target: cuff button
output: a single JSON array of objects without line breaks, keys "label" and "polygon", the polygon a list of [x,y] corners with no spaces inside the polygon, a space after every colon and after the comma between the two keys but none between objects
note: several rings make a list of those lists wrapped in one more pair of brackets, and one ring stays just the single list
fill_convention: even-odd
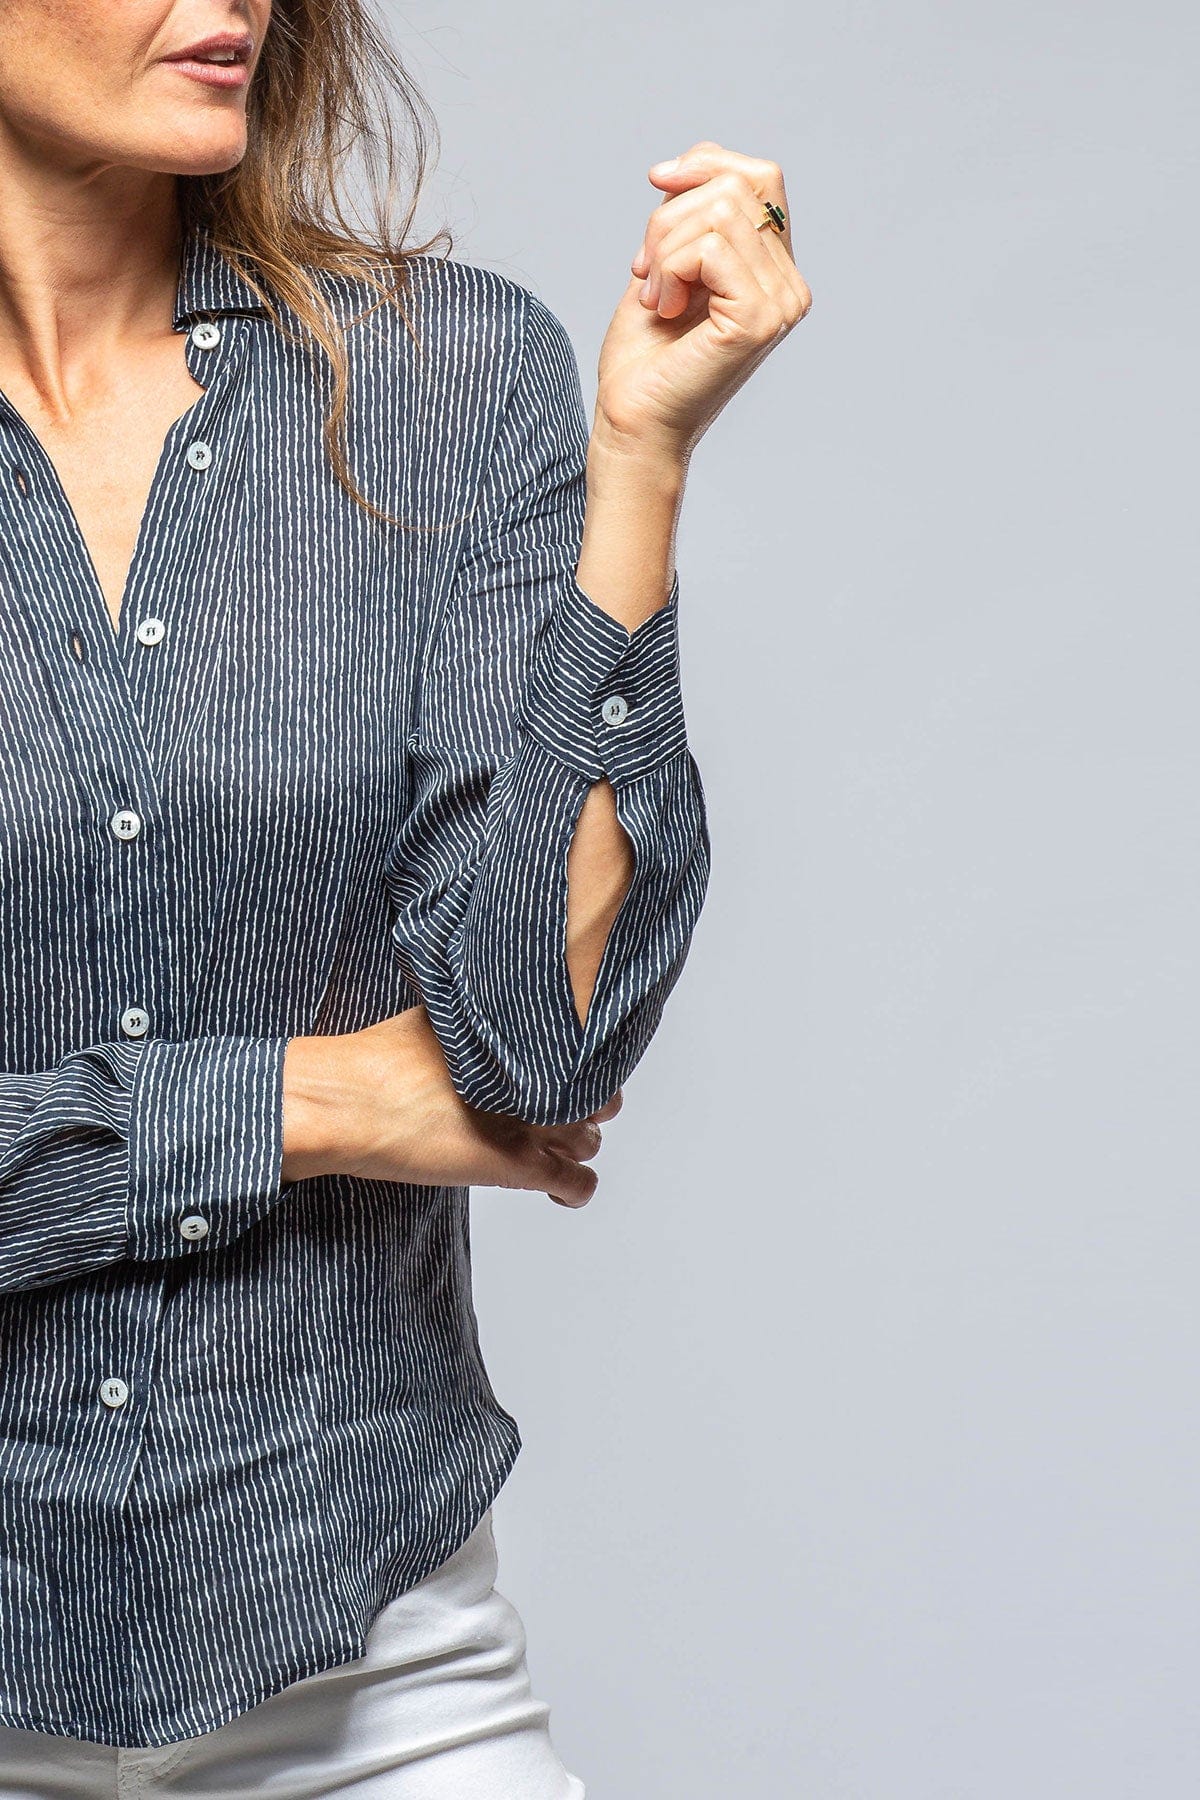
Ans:
[{"label": "cuff button", "polygon": [[614,694],[604,701],[602,708],[602,716],[607,724],[618,725],[624,722],[627,717],[629,709],[626,699],[621,694]]},{"label": "cuff button", "polygon": [[208,1220],[200,1214],[192,1214],[183,1218],[179,1227],[183,1236],[191,1240],[199,1240],[206,1236],[210,1228]]}]

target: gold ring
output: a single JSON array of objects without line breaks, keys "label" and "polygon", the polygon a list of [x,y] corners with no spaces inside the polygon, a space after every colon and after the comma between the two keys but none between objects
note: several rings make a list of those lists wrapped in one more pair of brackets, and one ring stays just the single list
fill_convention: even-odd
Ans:
[{"label": "gold ring", "polygon": [[754,229],[761,230],[769,226],[778,234],[782,235],[787,222],[785,213],[782,207],[771,201],[763,201],[763,218]]}]

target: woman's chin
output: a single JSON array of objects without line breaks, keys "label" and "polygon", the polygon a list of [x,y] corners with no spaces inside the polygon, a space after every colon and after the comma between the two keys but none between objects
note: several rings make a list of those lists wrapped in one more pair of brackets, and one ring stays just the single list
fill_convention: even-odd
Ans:
[{"label": "woman's chin", "polygon": [[198,122],[194,119],[156,133],[139,132],[137,143],[129,146],[127,155],[114,158],[130,165],[172,174],[198,176],[224,172],[236,166],[246,154],[247,138],[244,118],[240,115],[224,120],[212,119]]}]

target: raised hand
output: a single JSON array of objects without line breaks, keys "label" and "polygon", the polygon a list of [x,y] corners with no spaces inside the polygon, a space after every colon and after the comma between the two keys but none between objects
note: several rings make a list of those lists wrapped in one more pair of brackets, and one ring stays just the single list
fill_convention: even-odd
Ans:
[{"label": "raised hand", "polygon": [[[651,212],[642,243],[630,265],[633,277],[607,331],[599,360],[595,431],[623,449],[651,450],[685,461],[697,441],[749,375],[808,312],[813,298],[793,259],[787,194],[780,165],[703,140],[672,162],[653,165],[648,178],[670,196]],[[768,201],[785,216],[782,233],[769,224],[763,207]]]}]

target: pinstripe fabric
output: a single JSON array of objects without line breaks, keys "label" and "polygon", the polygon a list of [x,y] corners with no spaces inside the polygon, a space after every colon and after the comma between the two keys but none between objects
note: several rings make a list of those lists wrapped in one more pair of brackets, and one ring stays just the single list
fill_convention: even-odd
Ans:
[{"label": "pinstripe fabric", "polygon": [[[547,1124],[583,1117],[621,1085],[643,1054],[686,956],[710,871],[704,796],[685,733],[678,653],[678,591],[631,635],[577,585],[587,433],[575,356],[561,323],[528,288],[482,267],[415,257],[406,324],[362,282],[321,274],[350,344],[349,456],[366,493],[422,530],[379,525],[343,493],[321,443],[324,382],[201,233],[185,240],[174,320],[202,395],[166,433],[115,633],[65,493],[36,437],[0,395],[0,796],[0,1367],[0,1721],[117,1746],[158,1746],[213,1729],[293,1681],[359,1656],[376,1613],[461,1546],[513,1467],[521,1436],[486,1377],[471,1298],[468,1190],[334,1176],[281,1185],[283,1056],[290,1035],[350,1032],[424,1000],[460,1093],[474,1105]],[[634,879],[606,947],[586,1027],[576,1017],[565,958],[566,850],[589,783],[607,773],[637,858]],[[625,699],[625,722],[606,723],[604,701]]]}]

